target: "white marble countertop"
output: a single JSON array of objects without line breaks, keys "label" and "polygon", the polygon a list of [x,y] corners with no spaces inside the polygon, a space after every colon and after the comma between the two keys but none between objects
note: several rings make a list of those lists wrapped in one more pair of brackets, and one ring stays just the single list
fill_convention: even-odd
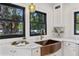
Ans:
[{"label": "white marble countertop", "polygon": [[[29,48],[27,49],[31,48],[32,49],[33,48],[42,47],[42,45],[37,44],[33,42],[28,42],[30,43],[23,46],[12,46],[10,43],[5,45],[0,45],[6,47],[7,47],[20,48]],[[79,44],[79,40],[74,39],[70,39],[66,38],[68,39],[64,38],[48,38],[50,39],[60,41],[72,42],[78,44]],[[47,40],[49,39],[44,39]],[[39,40],[42,41],[44,40]]]},{"label": "white marble countertop", "polygon": [[34,48],[41,47],[41,45],[34,43],[30,43],[22,46],[16,45],[18,46],[14,45],[9,45],[11,44],[7,45],[9,44],[5,45],[0,46],[1,47],[5,47],[16,48],[25,48],[30,49]]},{"label": "white marble countertop", "polygon": [[78,44],[79,44],[79,40],[74,39],[62,38],[52,38],[52,40],[62,41],[71,42]]}]

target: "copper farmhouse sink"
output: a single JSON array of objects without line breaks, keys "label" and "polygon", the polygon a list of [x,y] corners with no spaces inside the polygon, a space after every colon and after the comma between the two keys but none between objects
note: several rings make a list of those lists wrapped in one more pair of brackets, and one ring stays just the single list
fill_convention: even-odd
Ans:
[{"label": "copper farmhouse sink", "polygon": [[61,42],[59,41],[48,39],[50,40],[47,40],[36,42],[35,43],[42,45],[41,50],[41,56],[42,56],[54,53],[58,51],[61,47]]},{"label": "copper farmhouse sink", "polygon": [[35,43],[39,44],[44,46],[52,44],[59,42],[60,41],[50,40],[52,39],[48,40],[47,40],[36,42]]}]

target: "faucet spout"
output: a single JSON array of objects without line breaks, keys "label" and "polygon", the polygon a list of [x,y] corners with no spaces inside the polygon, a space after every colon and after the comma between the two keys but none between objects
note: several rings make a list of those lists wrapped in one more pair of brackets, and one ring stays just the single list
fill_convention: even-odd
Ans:
[{"label": "faucet spout", "polygon": [[41,41],[44,37],[43,35],[45,34],[45,30],[43,29],[42,28],[40,34],[41,32],[40,37]]}]

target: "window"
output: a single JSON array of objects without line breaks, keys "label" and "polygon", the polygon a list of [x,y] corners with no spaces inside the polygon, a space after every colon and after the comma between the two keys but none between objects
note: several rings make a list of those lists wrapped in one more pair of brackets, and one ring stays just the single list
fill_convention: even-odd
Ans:
[{"label": "window", "polygon": [[79,12],[75,12],[74,15],[74,34],[79,35]]},{"label": "window", "polygon": [[30,36],[45,35],[47,34],[47,29],[46,26],[47,28],[46,23],[46,13],[45,13],[38,11],[33,12],[35,13],[30,13]]},{"label": "window", "polygon": [[12,4],[8,3],[0,3],[0,38],[7,38],[20,37],[24,37],[25,35],[25,21],[24,16],[25,18],[24,13],[25,8],[23,7]]}]

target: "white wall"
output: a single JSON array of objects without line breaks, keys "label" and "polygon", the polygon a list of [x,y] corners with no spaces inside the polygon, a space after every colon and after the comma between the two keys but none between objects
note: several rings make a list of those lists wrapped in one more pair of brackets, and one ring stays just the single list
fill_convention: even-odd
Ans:
[{"label": "white wall", "polygon": [[63,10],[62,8],[63,13],[62,11],[63,18],[64,22],[63,20],[64,23],[63,24],[65,27],[65,37],[68,38],[78,38],[79,36],[79,35],[74,35],[74,13],[75,11],[79,11],[79,3],[66,3],[68,4],[63,4]]},{"label": "white wall", "polygon": [[[54,23],[54,26],[56,24],[56,25],[60,25],[61,27],[64,26],[65,30],[64,36],[65,38],[78,39],[79,38],[79,35],[74,35],[74,13],[75,11],[79,11],[79,3],[63,3],[63,4],[61,4],[62,5],[62,13],[61,14],[62,15],[62,19],[61,20],[60,19],[57,19],[61,21],[62,20],[62,23]],[[55,4],[54,6],[58,4]],[[54,22],[56,19],[54,19]],[[53,9],[54,10],[54,9]],[[61,25],[60,24],[61,24]]]},{"label": "white wall", "polygon": [[[37,3],[35,4],[36,6],[36,10],[37,10],[47,13],[47,34],[45,38],[47,38],[51,37],[51,36],[52,32],[51,34],[52,30],[52,25],[53,27],[52,22],[53,18],[52,5],[47,3]],[[25,15],[26,29],[26,37],[28,41],[36,41],[40,40],[40,37],[39,36],[35,36],[31,37],[29,36],[30,34],[29,29],[30,31],[29,27],[30,23],[29,25],[29,14],[28,5],[30,4],[15,4],[18,5],[25,7],[25,14],[27,15]],[[5,42],[10,42],[16,40],[21,40],[23,38],[12,38],[14,39],[11,38],[9,39],[4,39],[0,40],[0,43],[2,43],[4,42],[5,45]]]}]

